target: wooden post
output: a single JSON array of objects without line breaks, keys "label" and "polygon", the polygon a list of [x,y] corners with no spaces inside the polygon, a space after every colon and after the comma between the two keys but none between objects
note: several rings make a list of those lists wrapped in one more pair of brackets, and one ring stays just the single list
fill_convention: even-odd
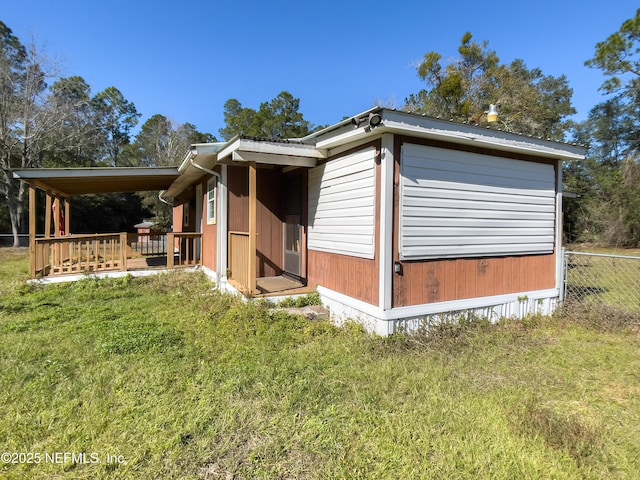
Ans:
[{"label": "wooden post", "polygon": [[251,296],[256,288],[256,246],[257,224],[257,198],[257,185],[256,162],[249,162],[249,228],[248,271],[248,283],[247,288]]},{"label": "wooden post", "polygon": [[120,267],[121,272],[127,272],[127,232],[124,233],[120,233],[120,255],[121,253],[120,262],[121,262]]},{"label": "wooden post", "polygon": [[67,236],[71,235],[70,228],[70,199],[68,196],[65,200],[65,213],[64,217],[65,221],[65,235]]},{"label": "wooden post", "polygon": [[[63,199],[61,203],[64,202],[64,225],[60,225],[60,230],[64,229],[64,236],[69,236],[70,234],[69,227],[70,229],[70,221],[69,217],[70,209],[70,200],[68,197]],[[63,260],[67,262],[71,262],[71,258],[72,254],[70,242],[65,241],[61,245],[61,256]]]},{"label": "wooden post", "polygon": [[167,269],[174,269],[174,256],[175,242],[174,233],[170,232],[167,235]]},{"label": "wooden post", "polygon": [[59,237],[60,235],[60,227],[61,207],[61,203],[59,198],[58,197],[54,197],[54,210],[55,214],[53,224],[54,222],[54,237]]},{"label": "wooden post", "polygon": [[52,203],[52,199],[50,194],[46,191],[45,221],[45,225],[44,238],[49,238],[51,231],[51,225]]},{"label": "wooden post", "polygon": [[[60,237],[60,229],[61,203],[59,197],[55,196],[53,199],[53,217],[53,224],[54,228],[53,237],[56,238]],[[54,257],[55,261],[54,266],[62,270],[63,260],[63,254],[60,242],[55,242],[53,246],[54,252]]]},{"label": "wooden post", "polygon": [[29,190],[29,241],[30,263],[30,277],[35,279],[36,273],[36,224],[36,189],[30,185]]}]

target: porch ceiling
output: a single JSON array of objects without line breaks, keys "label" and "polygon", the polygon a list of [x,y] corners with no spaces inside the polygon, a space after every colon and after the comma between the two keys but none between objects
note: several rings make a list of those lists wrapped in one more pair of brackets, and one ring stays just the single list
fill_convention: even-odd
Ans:
[{"label": "porch ceiling", "polygon": [[33,169],[14,170],[13,174],[15,178],[22,180],[34,187],[65,197],[87,194],[138,192],[145,191],[158,191],[167,189],[179,176],[178,168],[169,167],[147,168],[112,167],[110,168],[96,167],[94,168]]}]

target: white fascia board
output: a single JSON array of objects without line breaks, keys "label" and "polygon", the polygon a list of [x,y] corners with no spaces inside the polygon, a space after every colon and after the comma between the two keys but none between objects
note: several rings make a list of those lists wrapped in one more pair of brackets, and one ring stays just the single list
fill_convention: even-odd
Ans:
[{"label": "white fascia board", "polygon": [[212,143],[206,143],[192,144],[190,149],[198,155],[206,155],[215,154],[219,152],[226,144],[226,142],[216,142]]},{"label": "white fascia board", "polygon": [[382,124],[376,128],[356,127],[350,124],[345,124],[332,129],[317,140],[316,148],[329,149],[335,149],[345,144],[359,141],[386,133],[392,133],[421,138],[425,138],[510,152],[527,154],[560,160],[582,160],[585,156],[585,148],[580,146],[523,136],[507,132],[419,116],[398,111],[382,110]]},{"label": "white fascia board", "polygon": [[237,138],[229,143],[216,154],[219,161],[225,160],[230,157],[232,161],[246,162],[253,161],[259,163],[291,166],[314,167],[317,163],[317,159],[321,159],[326,158],[327,154],[326,150],[319,149],[311,145],[306,145],[294,143],[285,143]]},{"label": "white fascia board", "polygon": [[265,164],[291,166],[312,168],[316,166],[317,162],[317,158],[304,157],[279,154],[270,154],[245,151],[236,151],[232,153],[232,161],[247,162],[253,162]]},{"label": "white fascia board", "polygon": [[179,166],[178,169],[179,173],[183,173],[190,165],[190,161],[193,157],[193,153],[192,150],[188,150],[183,160]]},{"label": "white fascia board", "polygon": [[366,139],[374,135],[378,136],[381,132],[380,127],[373,129],[366,129],[366,127],[355,127],[350,123],[332,131],[322,138],[317,141],[316,148],[326,150],[333,149],[347,143],[357,142],[360,140]]},{"label": "white fascia board", "polygon": [[217,162],[218,157],[218,153],[227,143],[210,143],[208,144],[194,144],[191,148],[191,160],[198,165],[209,169],[214,167]]},{"label": "white fascia board", "polygon": [[218,153],[218,159],[221,160],[231,155],[234,151],[238,150],[240,143],[241,139],[236,137],[236,138],[229,141]]},{"label": "white fascia board", "polygon": [[322,151],[311,145],[292,143],[285,143],[244,139],[240,139],[238,150],[244,152],[249,152],[280,155],[287,155],[320,159],[326,157],[326,152]]},{"label": "white fascia board", "polygon": [[178,169],[180,173],[184,172],[191,164],[191,160],[195,160],[196,157],[205,157],[206,160],[213,156],[214,164],[217,159],[217,154],[227,143],[215,142],[217,143],[209,143],[193,144],[191,145]]},{"label": "white fascia board", "polygon": [[350,125],[353,129],[352,119],[356,118],[357,119],[365,117],[372,113],[376,111],[380,111],[382,107],[376,106],[370,108],[367,110],[356,115],[346,118],[342,121],[319,130],[297,140],[303,143],[317,143],[316,139],[327,134],[328,133],[338,129],[345,125]]},{"label": "white fascia board", "polygon": [[178,170],[174,167],[87,167],[83,168],[34,168],[13,170],[13,175],[15,179],[30,180],[60,178],[76,178],[117,177],[142,176],[172,176],[178,174]]},{"label": "white fascia board", "polygon": [[546,140],[485,128],[414,115],[401,112],[384,110],[382,125],[375,130],[381,129],[401,134],[434,139],[469,145],[474,145],[499,150],[530,154],[564,160],[580,160],[585,158],[585,148],[581,146]]}]

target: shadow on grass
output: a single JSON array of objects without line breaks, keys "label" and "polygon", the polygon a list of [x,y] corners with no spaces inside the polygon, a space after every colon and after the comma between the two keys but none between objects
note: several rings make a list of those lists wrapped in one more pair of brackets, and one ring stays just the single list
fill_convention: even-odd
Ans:
[{"label": "shadow on grass", "polygon": [[579,285],[571,284],[566,285],[566,295],[567,299],[576,301],[583,300],[589,297],[593,296],[602,295],[609,292],[610,290],[605,288]]},{"label": "shadow on grass", "polygon": [[602,332],[616,332],[627,331],[635,333],[640,333],[640,312],[633,312],[622,308],[600,305],[590,304],[572,299],[568,298],[562,306],[556,311],[555,316],[559,321],[580,326]]},{"label": "shadow on grass", "polygon": [[571,411],[563,412],[551,406],[546,405],[535,399],[529,399],[518,414],[514,415],[513,426],[519,432],[528,436],[541,438],[548,446],[556,450],[563,451],[570,455],[579,466],[587,466],[599,464],[608,464],[604,447],[604,443],[595,426],[589,425],[588,419],[583,416],[577,411]]}]

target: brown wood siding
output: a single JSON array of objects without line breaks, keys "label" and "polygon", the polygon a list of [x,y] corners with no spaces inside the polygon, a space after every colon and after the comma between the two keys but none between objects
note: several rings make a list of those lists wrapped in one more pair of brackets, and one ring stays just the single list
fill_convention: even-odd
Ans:
[{"label": "brown wood siding", "polygon": [[366,259],[324,252],[308,250],[308,267],[309,285],[315,286],[319,285],[373,305],[378,305],[378,268],[377,255],[375,260]]},{"label": "brown wood siding", "polygon": [[173,225],[172,232],[183,232],[183,204],[173,207]]},{"label": "brown wood siding", "polygon": [[[202,265],[214,271],[217,271],[217,246],[218,224],[207,224],[209,206],[208,199],[208,182],[213,176],[209,174],[203,182],[203,196],[202,203],[203,207],[202,232]],[[217,213],[216,211],[216,219],[220,216],[219,205],[219,198],[216,202]],[[214,169],[219,175],[221,171],[220,166],[216,166]],[[218,190],[220,186],[218,182]]]},{"label": "brown wood siding", "polygon": [[376,147],[376,210],[374,259],[368,259],[318,251],[312,250],[307,250],[308,284],[314,286],[321,286],[376,306],[379,304],[379,252],[380,218],[380,155],[381,141],[375,141],[345,152],[328,160],[342,157],[361,149]]},{"label": "brown wood siding", "polygon": [[235,231],[248,232],[249,226],[249,216],[248,209],[249,205],[248,196],[248,167],[227,166],[227,173],[228,195],[228,227],[229,231]]},{"label": "brown wood siding", "polygon": [[196,232],[196,207],[195,188],[195,184],[190,190],[191,198],[184,204],[188,204],[188,224],[181,220],[182,226],[182,232]]},{"label": "brown wood siding", "polygon": [[392,307],[399,307],[466,299],[556,288],[556,254],[483,258],[467,258],[403,262],[399,260],[398,238],[399,226],[399,194],[401,147],[403,142],[466,151],[522,160],[556,164],[553,160],[542,159],[528,155],[515,154],[458,145],[443,142],[397,136],[394,143],[394,162],[393,259],[402,265],[402,274],[392,273]]},{"label": "brown wood siding", "polygon": [[257,277],[268,277],[281,275],[283,271],[283,231],[282,208],[283,204],[282,189],[282,173],[280,168],[275,169],[257,169],[257,238],[256,243],[257,257],[256,261]]},{"label": "brown wood siding", "polygon": [[[282,208],[282,174],[280,169],[258,168],[257,173],[257,204],[256,273],[257,277],[263,277],[276,276],[282,274],[283,262],[283,224],[281,212]],[[227,170],[228,196],[228,227],[230,231],[249,232],[248,167],[229,166]]]},{"label": "brown wood siding", "polygon": [[217,225],[205,225],[203,226],[202,239],[202,265],[214,271],[217,269],[216,259],[217,247]]},{"label": "brown wood siding", "polygon": [[[217,268],[216,258],[217,254],[217,224],[207,224],[208,212],[208,181],[211,177],[210,175],[203,183],[203,194],[202,203],[203,207],[202,216],[202,238],[201,243],[202,247],[202,256],[201,261],[203,266],[215,271]],[[216,201],[216,207],[218,204]]]},{"label": "brown wood siding", "polygon": [[471,259],[435,260],[420,262],[402,262],[403,275],[394,274],[393,285],[393,306],[397,307],[458,300],[555,288],[555,254],[545,255]]}]

